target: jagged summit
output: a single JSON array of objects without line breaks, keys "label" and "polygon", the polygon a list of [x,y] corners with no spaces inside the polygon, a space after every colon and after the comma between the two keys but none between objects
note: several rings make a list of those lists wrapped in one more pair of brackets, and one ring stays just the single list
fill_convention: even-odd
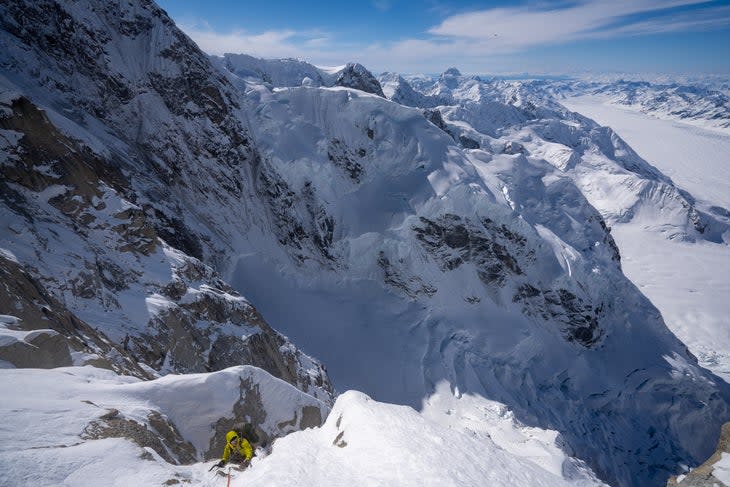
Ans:
[{"label": "jagged summit", "polygon": [[384,98],[382,87],[376,78],[365,67],[358,63],[348,63],[344,69],[338,73],[334,85],[352,88],[377,95]]},{"label": "jagged summit", "polygon": [[400,75],[396,73],[383,73],[378,78],[383,90],[384,96],[391,100],[406,106],[425,108],[435,107],[440,105],[445,104],[445,100],[437,96],[429,96],[416,91],[408,81]]},{"label": "jagged summit", "polygon": [[[242,78],[252,77],[276,87],[299,86],[308,77],[311,81],[312,86],[320,86],[331,84],[329,77],[314,65],[295,59],[262,59],[244,54],[225,54],[221,61],[225,69]],[[213,56],[213,62],[218,61]]]},{"label": "jagged summit", "polygon": [[448,69],[443,73],[439,76],[438,80],[443,90],[451,90],[456,89],[459,85],[462,78],[461,72],[457,69],[452,67]]},{"label": "jagged summit", "polygon": [[442,73],[441,77],[461,77],[462,75],[460,71],[456,68],[455,67],[451,67]]},{"label": "jagged summit", "polygon": [[246,79],[259,80],[274,87],[295,87],[304,85],[312,87],[325,86],[341,86],[351,88],[385,97],[379,82],[365,67],[358,63],[349,63],[342,68],[335,71],[324,70],[305,62],[294,59],[261,59],[243,54],[226,54],[221,58],[211,57],[212,62],[238,77]]}]

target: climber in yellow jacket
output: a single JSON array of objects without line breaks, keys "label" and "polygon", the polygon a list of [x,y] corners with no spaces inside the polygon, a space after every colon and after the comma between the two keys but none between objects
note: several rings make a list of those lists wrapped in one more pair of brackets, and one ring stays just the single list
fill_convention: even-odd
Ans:
[{"label": "climber in yellow jacket", "polygon": [[247,439],[240,437],[238,433],[234,431],[229,431],[226,435],[226,444],[221,461],[215,466],[222,467],[230,461],[231,462],[241,464],[245,466],[249,463],[253,455],[253,449]]}]

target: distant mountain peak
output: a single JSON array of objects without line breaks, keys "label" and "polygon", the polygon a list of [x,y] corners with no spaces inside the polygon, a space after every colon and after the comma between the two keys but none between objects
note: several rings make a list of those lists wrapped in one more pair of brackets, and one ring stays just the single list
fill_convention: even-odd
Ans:
[{"label": "distant mountain peak", "polygon": [[381,85],[371,72],[362,65],[358,63],[348,63],[344,69],[338,75],[334,85],[352,88],[367,92],[385,98]]}]

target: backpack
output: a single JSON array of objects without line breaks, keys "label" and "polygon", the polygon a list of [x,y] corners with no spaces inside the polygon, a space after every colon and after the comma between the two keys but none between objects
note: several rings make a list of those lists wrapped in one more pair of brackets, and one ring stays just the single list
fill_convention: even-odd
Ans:
[{"label": "backpack", "polygon": [[259,442],[260,438],[255,429],[251,423],[238,423],[233,425],[232,430],[236,431],[240,437],[245,438],[252,446]]}]

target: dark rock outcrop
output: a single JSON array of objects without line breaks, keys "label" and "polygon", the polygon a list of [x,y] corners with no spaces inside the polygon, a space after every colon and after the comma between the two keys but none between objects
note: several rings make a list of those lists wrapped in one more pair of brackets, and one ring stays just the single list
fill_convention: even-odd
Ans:
[{"label": "dark rock outcrop", "polygon": [[183,439],[174,423],[156,411],[149,413],[147,418],[148,424],[142,424],[135,420],[126,418],[116,409],[112,409],[97,420],[92,422],[86,427],[81,435],[81,439],[90,440],[109,438],[127,438],[142,448],[151,448],[169,463],[177,465],[194,463],[197,459],[195,448],[187,441]]},{"label": "dark rock outcrop", "polygon": [[[275,226],[274,231],[277,236],[279,243],[289,248],[299,263],[314,258],[322,265],[331,268],[336,264],[331,252],[335,228],[335,220],[320,203],[312,187],[307,181],[298,193],[273,168],[260,171],[256,184],[259,194],[267,203],[267,209]],[[329,145],[329,155],[332,163],[348,172],[351,177],[360,177],[361,165],[352,159],[356,157],[337,143]]]},{"label": "dark rock outcrop", "polygon": [[[466,262],[473,263],[482,282],[489,287],[495,286],[500,287],[505,284],[508,276],[518,276],[523,274],[522,267],[534,259],[534,253],[525,249],[526,239],[510,230],[505,225],[496,225],[487,218],[478,224],[454,214],[445,214],[437,221],[421,218],[422,225],[413,228],[418,240],[426,250],[434,256],[443,271],[451,271]],[[519,249],[518,253],[514,253],[515,249]]]},{"label": "dark rock outcrop", "polygon": [[442,130],[453,137],[446,124],[443,118],[441,111],[437,109],[424,109],[423,112],[425,118]]},{"label": "dark rock outcrop", "polygon": [[344,69],[338,73],[335,83],[336,86],[341,86],[355,89],[380,96],[385,98],[381,85],[375,77],[365,67],[358,63],[348,63]]},{"label": "dark rock outcrop", "polygon": [[[497,291],[506,286],[509,281],[523,282],[515,291],[512,301],[521,304],[523,313],[553,326],[557,324],[560,331],[567,340],[588,347],[594,346],[604,335],[599,322],[603,316],[603,303],[592,304],[572,291],[561,287],[539,289],[526,281],[526,271],[536,264],[535,250],[528,247],[528,239],[503,224],[499,225],[487,217],[477,223],[452,214],[447,214],[435,221],[421,217],[422,226],[412,228],[420,243],[434,258],[444,272],[452,271],[466,263],[472,264],[479,278],[493,297],[497,295]],[[405,283],[396,281],[403,289]]]},{"label": "dark rock outcrop", "polygon": [[[111,342],[104,334],[96,330],[80,319],[47,291],[42,283],[16,262],[0,256],[0,312],[9,322],[2,324],[5,328],[19,332],[17,340],[4,342],[0,347],[0,359],[15,367],[52,368],[74,365],[92,365],[148,379],[151,375],[139,366],[134,358],[120,346]],[[78,353],[80,357],[73,361],[71,353]]]},{"label": "dark rock outcrop", "polygon": [[437,293],[437,288],[425,282],[420,276],[410,275],[396,263],[392,263],[384,251],[379,252],[378,264],[383,272],[383,279],[385,283],[393,288],[402,292],[410,298],[415,299],[419,296],[424,295],[430,297]]},{"label": "dark rock outcrop", "polygon": [[461,146],[467,149],[477,149],[481,148],[479,142],[469,137],[462,134],[462,135],[459,136],[459,142]]}]

